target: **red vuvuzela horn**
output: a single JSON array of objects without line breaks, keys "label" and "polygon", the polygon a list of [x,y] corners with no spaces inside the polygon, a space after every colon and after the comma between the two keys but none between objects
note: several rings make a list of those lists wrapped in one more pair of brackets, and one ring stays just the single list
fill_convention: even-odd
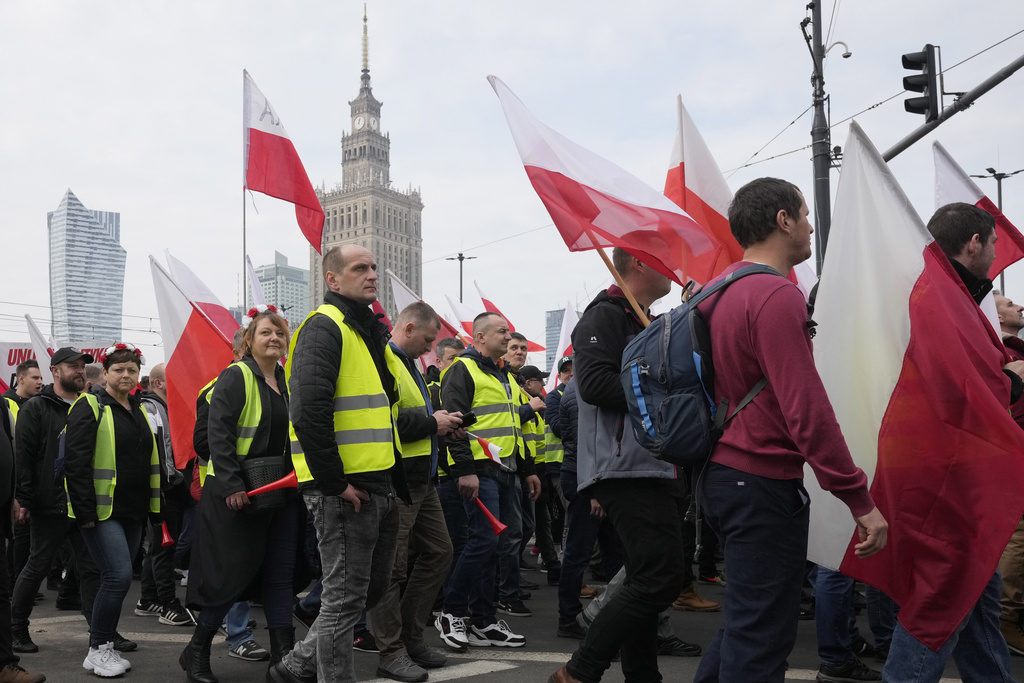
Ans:
[{"label": "red vuvuzela horn", "polygon": [[293,488],[297,488],[298,483],[295,471],[293,470],[284,477],[278,480],[257,488],[251,491],[247,492],[247,496],[251,497],[260,494],[269,492],[280,489]]},{"label": "red vuvuzela horn", "polygon": [[479,498],[475,498],[477,505],[493,527],[494,533],[497,536],[507,529],[507,526],[495,517]]},{"label": "red vuvuzela horn", "polygon": [[161,545],[165,547],[170,546],[175,544],[175,540],[171,537],[166,521],[161,524],[162,537],[162,541]]}]

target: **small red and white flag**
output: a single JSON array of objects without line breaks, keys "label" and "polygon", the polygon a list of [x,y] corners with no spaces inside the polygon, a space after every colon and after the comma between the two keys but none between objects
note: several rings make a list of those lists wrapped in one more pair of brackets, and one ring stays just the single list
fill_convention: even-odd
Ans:
[{"label": "small red and white flag", "polygon": [[1024,237],[1020,232],[985,194],[939,142],[935,141],[933,145],[935,168],[935,186],[936,208],[955,202],[962,202],[974,205],[988,212],[995,218],[997,239],[995,247],[996,256],[987,276],[993,279],[1008,266],[1024,258]]},{"label": "small red and white flag", "polygon": [[[474,283],[485,309],[502,315],[509,327],[509,332],[515,332],[516,328],[509,318],[505,316],[492,300],[488,299],[479,286],[479,285],[474,279]],[[532,341],[527,340],[528,347],[527,350],[528,353],[545,351],[546,348]]]},{"label": "small red and white flag", "polygon": [[48,361],[49,357],[52,356],[54,351],[52,342],[45,337],[29,314],[25,314],[28,329],[33,352],[35,355],[44,384],[52,384],[54,380],[50,369],[51,365]]},{"label": "small red and white flag", "polygon": [[608,247],[620,247],[678,283],[683,285],[689,278],[703,284],[713,277],[723,246],[701,225],[664,195],[615,164],[580,146],[538,121],[504,83],[493,75],[487,78],[497,94],[528,177],[570,251],[579,251]]},{"label": "small red and white flag", "polygon": [[579,319],[576,311],[571,302],[567,302],[562,319],[558,344],[556,348],[555,359],[555,367],[550,368],[550,374],[545,389],[548,394],[558,386],[558,369],[557,364],[562,357],[573,355],[573,349],[571,336]]},{"label": "small red and white flag", "polygon": [[233,361],[231,340],[239,325],[228,310],[205,284],[186,266],[168,253],[168,271],[163,268],[151,255],[150,260],[166,360],[165,369],[168,388],[167,404],[176,467],[182,470],[195,455],[192,444],[196,402],[199,391]]},{"label": "small red and white flag", "polygon": [[476,437],[479,444],[487,456],[493,461],[500,465],[502,464],[500,454],[503,449],[486,439],[480,437]]},{"label": "small red and white flag", "polygon": [[245,187],[294,204],[298,226],[316,252],[321,253],[325,215],[296,150],[278,115],[247,72],[243,69],[243,176]]},{"label": "small red and white flag", "polygon": [[889,524],[886,550],[866,559],[855,558],[853,546],[859,540],[848,508],[822,491],[809,471],[805,478],[812,508],[808,558],[883,590],[901,606],[899,621],[910,634],[936,652],[977,602],[1024,510],[1024,433],[1009,414],[1010,382],[1001,368],[1009,360],[1002,342],[927,229],[876,149],[855,122],[846,141],[827,254],[816,304],[815,363],[855,463],[867,474],[872,498]]}]

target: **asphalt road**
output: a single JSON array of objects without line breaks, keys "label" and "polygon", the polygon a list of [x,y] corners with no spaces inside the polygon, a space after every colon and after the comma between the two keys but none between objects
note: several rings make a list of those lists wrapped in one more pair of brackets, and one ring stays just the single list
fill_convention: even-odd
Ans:
[{"label": "asphalt road", "polygon": [[[534,611],[531,618],[506,618],[512,630],[527,637],[527,646],[517,649],[473,649],[463,654],[451,653],[448,666],[431,671],[430,682],[464,679],[501,683],[545,682],[549,674],[568,660],[578,641],[555,637],[557,614],[555,589],[543,585],[527,604]],[[40,649],[39,653],[22,655],[22,663],[29,671],[45,673],[50,683],[61,683],[97,679],[81,667],[88,645],[85,620],[79,614],[55,610],[54,605],[55,593],[44,589],[45,599],[37,605],[32,615],[31,634]],[[177,663],[178,656],[191,634],[191,628],[160,625],[156,618],[135,616],[132,610],[139,595],[139,584],[136,580],[124,605],[119,629],[122,634],[138,642],[140,649],[128,655],[133,667],[124,679],[142,683],[184,682],[185,678]],[[222,683],[247,683],[263,681],[267,663],[248,663],[229,656],[222,637],[214,641],[212,667]],[[787,681],[813,680],[818,661],[813,621],[804,621],[800,623],[797,646],[789,659],[790,667]],[[677,634],[683,639],[706,646],[721,623],[721,614],[674,612],[673,623]],[[659,663],[665,682],[687,682],[692,680],[699,658],[661,657]],[[376,674],[377,655],[355,652],[358,681],[378,681]],[[253,615],[259,626],[255,638],[266,647],[270,644],[261,610],[254,608]],[[700,586],[700,593],[711,600],[723,601],[725,589],[717,586]],[[613,683],[624,681],[618,665],[614,663],[603,680]],[[1024,681],[1024,658],[1014,657],[1013,668],[1016,677]],[[950,662],[944,680],[960,681],[954,665]],[[544,584],[545,575],[529,571],[529,580]],[[427,632],[428,641],[444,648],[432,629]],[[301,637],[305,629],[299,625],[296,633]],[[184,597],[184,588],[179,588],[179,597]],[[869,632],[864,622],[862,632]]]}]

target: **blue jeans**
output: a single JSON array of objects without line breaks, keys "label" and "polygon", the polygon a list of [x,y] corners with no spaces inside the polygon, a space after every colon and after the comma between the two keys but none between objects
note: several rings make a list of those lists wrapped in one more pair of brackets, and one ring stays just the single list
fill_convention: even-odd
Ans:
[{"label": "blue jeans", "polygon": [[321,600],[323,589],[322,577],[317,579],[312,589],[310,589],[306,596],[300,599],[299,603],[302,609],[308,612],[318,612],[320,608]]},{"label": "blue jeans", "polygon": [[1010,654],[999,627],[1001,584],[998,570],[986,586],[976,604],[938,652],[934,652],[908,633],[901,623],[897,626],[892,639],[889,656],[883,671],[883,678],[888,683],[920,683],[939,681],[947,661],[952,655],[964,683],[1014,683],[1010,670]]},{"label": "blue jeans", "polygon": [[498,563],[498,594],[500,599],[517,599],[520,591],[519,581],[520,577],[521,544],[523,539],[523,520],[522,487],[518,475],[500,470],[496,478],[498,486],[498,507],[491,510],[509,528],[498,537],[497,551]]},{"label": "blue jeans", "polygon": [[815,584],[815,621],[818,644],[818,652],[821,662],[829,667],[838,668],[855,658],[852,648],[853,637],[856,630],[856,620],[853,603],[854,580],[839,572],[818,565]]},{"label": "blue jeans", "polygon": [[591,504],[589,496],[577,494],[577,475],[573,472],[562,471],[561,476],[561,486],[568,500],[566,526],[567,530],[564,553],[558,587],[558,617],[563,621],[574,619],[583,609],[580,596],[586,569],[592,556],[595,542],[600,542],[606,577],[612,577],[618,572],[622,564],[621,554],[617,538],[610,522],[591,516]]},{"label": "blue jeans", "polygon": [[709,683],[720,681],[752,683],[784,682],[787,659],[796,641],[801,589],[805,570],[809,517],[809,499],[801,480],[774,480],[752,475],[711,461],[705,470],[702,502],[708,521],[723,547],[728,580],[724,610],[724,625],[715,635],[698,668],[694,683]]},{"label": "blue jeans", "polygon": [[898,613],[898,607],[888,595],[871,586],[866,586],[866,607],[869,624],[872,632],[874,649],[884,651],[889,650],[896,624],[896,617]]},{"label": "blue jeans", "polygon": [[353,631],[365,608],[371,607],[383,596],[389,585],[396,551],[399,517],[393,490],[386,494],[373,493],[357,512],[352,504],[338,496],[327,496],[315,491],[308,491],[303,494],[306,505],[313,515],[323,570],[323,589],[320,612],[306,636],[282,659],[282,663],[294,676],[332,682],[354,683]]},{"label": "blue jeans", "polygon": [[442,596],[447,593],[452,574],[458,562],[468,538],[468,522],[462,496],[458,491],[457,479],[449,476],[440,477],[437,487],[437,491],[453,548],[452,562],[442,588]]},{"label": "blue jeans", "polygon": [[93,606],[90,627],[90,647],[95,648],[112,641],[118,626],[123,601],[131,586],[133,570],[133,560],[140,546],[146,522],[145,518],[133,521],[111,519],[96,522],[94,528],[81,528],[82,537],[100,573],[100,582]]},{"label": "blue jeans", "polygon": [[232,649],[245,642],[253,638],[253,632],[248,623],[250,618],[250,606],[248,601],[241,601],[234,604],[225,616],[225,623],[227,634],[226,642],[228,649]]},{"label": "blue jeans", "polygon": [[[459,617],[472,616],[477,626],[484,626],[495,622],[494,589],[498,563],[497,551],[499,540],[490,524],[476,503],[463,496],[462,502],[468,525],[468,538],[460,557],[449,579],[445,594],[445,611]],[[499,485],[495,477],[479,477],[478,498],[488,510],[501,519],[499,504]]]}]

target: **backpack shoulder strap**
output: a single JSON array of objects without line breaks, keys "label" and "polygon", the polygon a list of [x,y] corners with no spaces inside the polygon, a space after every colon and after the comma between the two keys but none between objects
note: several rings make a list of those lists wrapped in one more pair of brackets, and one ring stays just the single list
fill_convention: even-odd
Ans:
[{"label": "backpack shoulder strap", "polygon": [[782,277],[782,274],[770,266],[762,264],[753,264],[743,267],[725,276],[717,281],[708,284],[701,288],[688,302],[691,307],[695,306],[714,294],[724,289],[739,279],[747,276],[761,273],[774,275]]}]

